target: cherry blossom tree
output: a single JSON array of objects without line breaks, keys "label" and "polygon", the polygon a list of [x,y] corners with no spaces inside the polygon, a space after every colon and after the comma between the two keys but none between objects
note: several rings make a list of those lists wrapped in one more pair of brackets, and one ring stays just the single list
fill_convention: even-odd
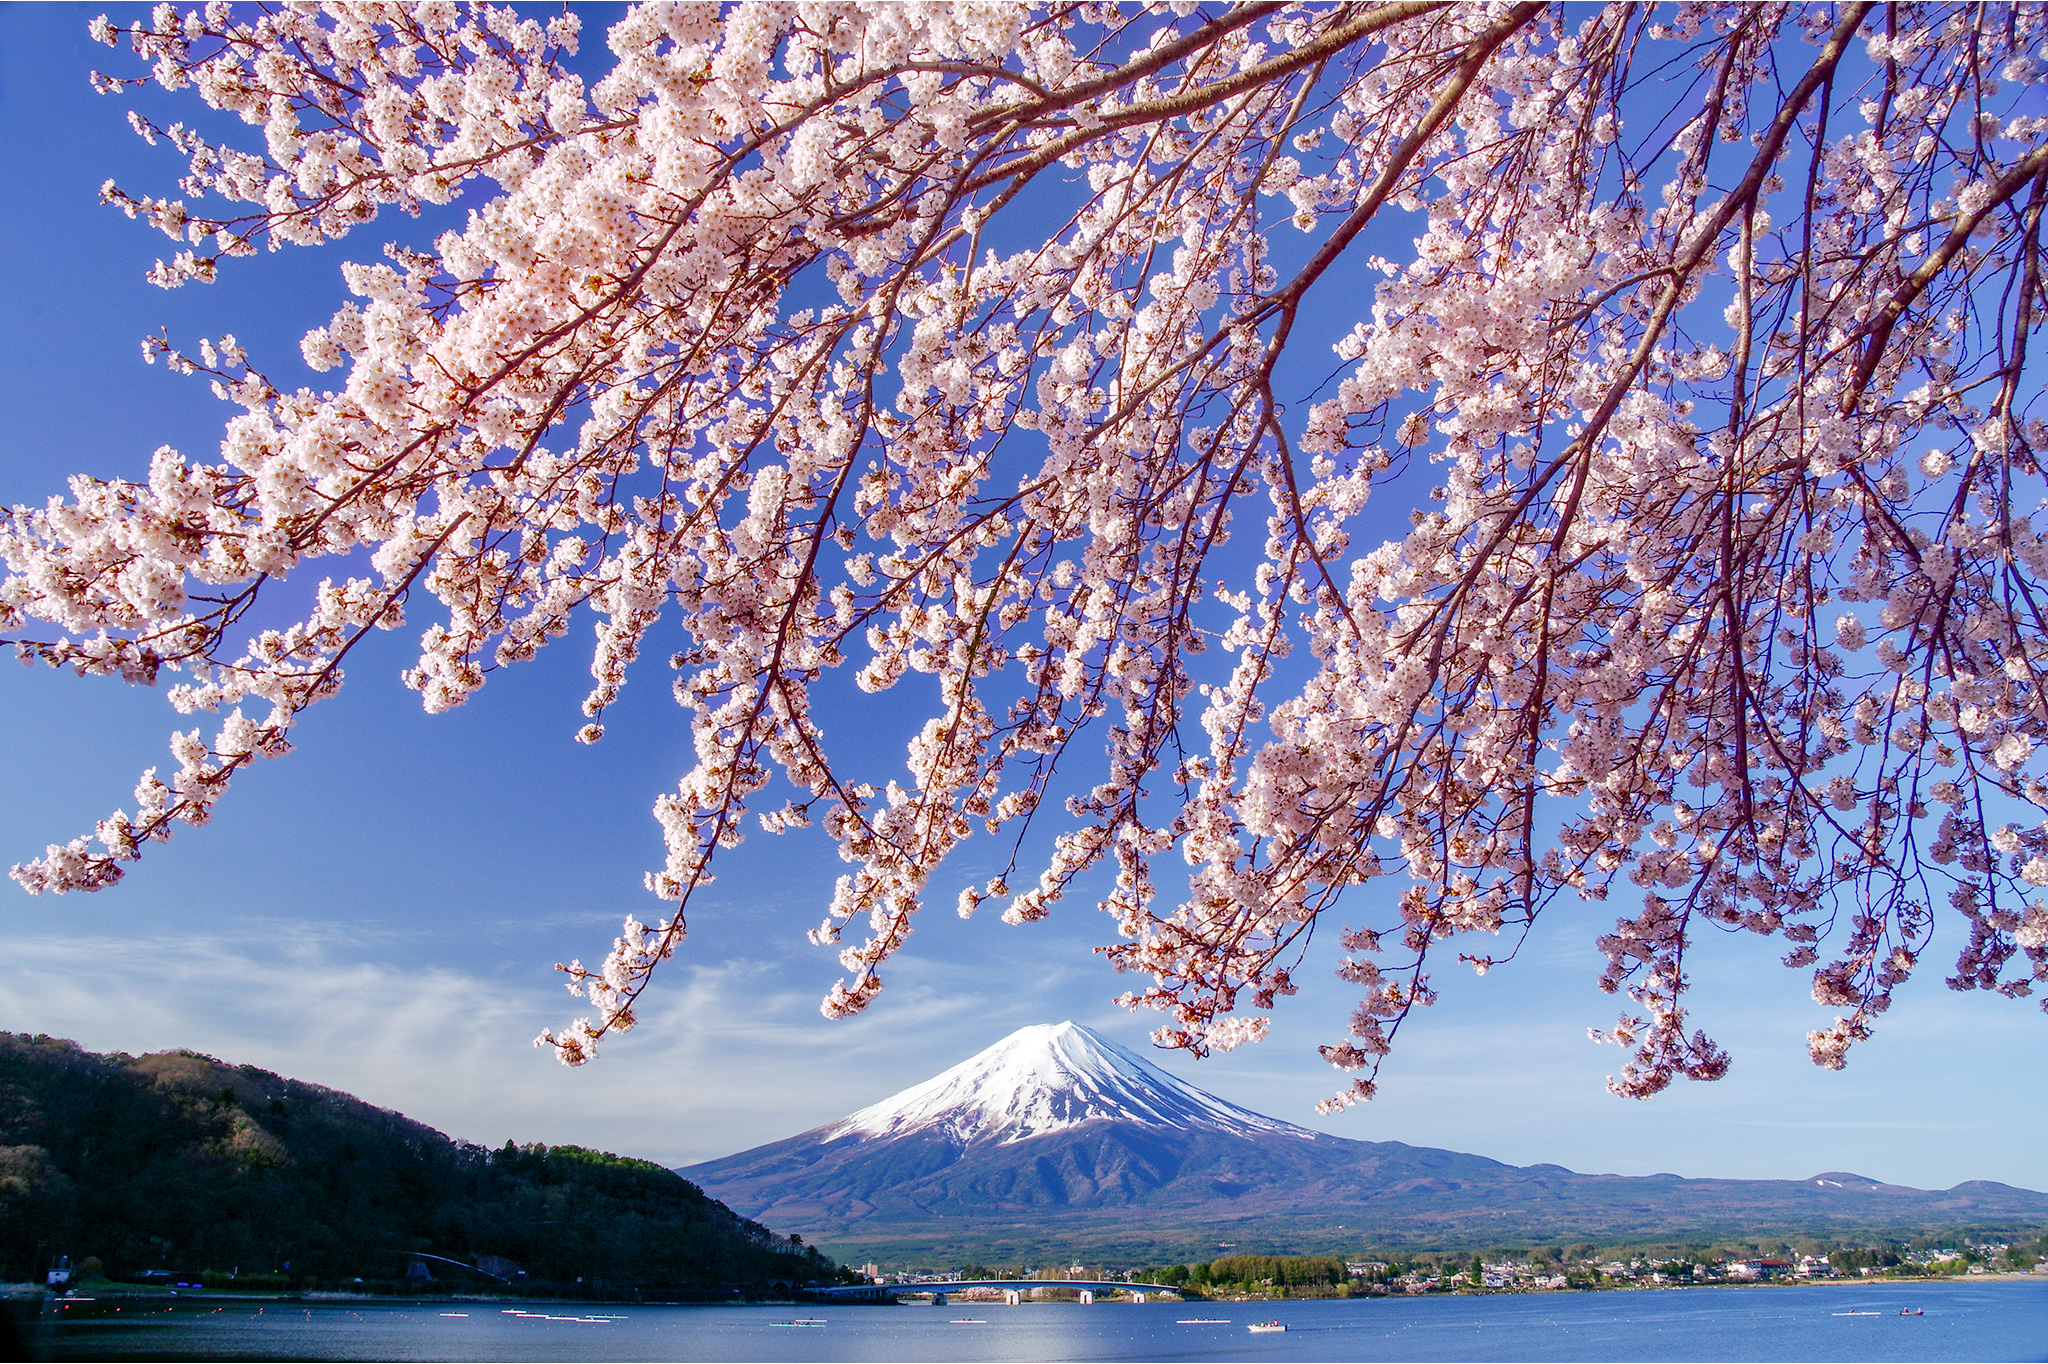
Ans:
[{"label": "cherry blossom tree", "polygon": [[[1331,1060],[1358,1101],[1446,955],[1482,972],[1508,958],[1552,901],[1621,898],[1601,985],[1624,996],[1622,1095],[1723,1074],[1727,1056],[1687,1021],[1687,953],[1712,929],[1776,936],[1839,1019],[1810,1038],[1814,1061],[1838,1068],[1943,930],[1959,939],[1949,986],[2023,996],[2048,974],[2048,878],[2047,545],[2035,396],[2048,169],[2048,7],[2021,4],[1059,3],[646,3],[604,35],[616,65],[589,87],[569,69],[580,22],[486,6],[217,2],[93,34],[145,63],[98,86],[185,88],[256,130],[239,142],[132,117],[184,160],[179,198],[104,191],[179,243],[156,283],[207,282],[240,255],[343,239],[392,208],[450,222],[432,245],[342,267],[354,301],[305,335],[303,358],[337,387],[283,389],[231,338],[145,349],[238,405],[215,460],[158,450],[145,483],[76,477],[67,496],[5,515],[0,625],[23,658],[167,688],[180,713],[211,713],[97,830],[13,870],[31,892],[101,889],[180,824],[201,824],[243,767],[278,754],[369,630],[421,630],[407,684],[439,712],[588,619],[597,626],[585,742],[651,642],[691,723],[697,763],[655,805],[668,855],[647,886],[672,908],[627,925],[601,966],[563,968],[595,1014],[541,1040],[585,1062],[680,944],[688,900],[745,830],[822,827],[848,861],[814,943],[857,929],[826,1013],[865,1008],[949,855],[974,833],[1009,840],[1010,872],[958,891],[957,910],[1035,921],[1071,891],[1102,886],[1132,1006],[1164,1013],[1157,1041],[1199,1053],[1258,1038],[1315,928],[1343,904],[1343,974],[1364,996]],[[841,671],[929,708],[900,777],[848,769],[819,715]],[[1387,496],[1414,505],[1403,537],[1380,543]],[[1335,357],[1296,339],[1343,315]],[[1170,853],[1192,868],[1161,900]],[[1056,815],[1048,853],[1024,829]]]}]

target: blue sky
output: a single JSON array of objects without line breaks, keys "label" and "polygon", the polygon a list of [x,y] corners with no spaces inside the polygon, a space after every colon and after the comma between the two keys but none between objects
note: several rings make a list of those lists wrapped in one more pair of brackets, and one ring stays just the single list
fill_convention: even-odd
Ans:
[{"label": "blue sky", "polygon": [[[640,877],[662,854],[649,803],[685,766],[684,718],[651,677],[628,686],[597,747],[574,744],[589,657],[574,637],[493,681],[461,711],[429,718],[397,681],[411,631],[378,639],[340,697],[308,715],[293,755],[240,778],[211,823],[151,852],[113,892],[38,899],[0,887],[0,1028],[65,1035],[99,1051],[189,1047],[345,1089],[471,1140],[575,1142],[677,1163],[717,1156],[825,1122],[935,1072],[1024,1024],[1072,1018],[1140,1047],[1150,1024],[1108,1002],[1128,985],[1092,953],[1109,923],[1074,897],[1038,926],[957,920],[943,891],[867,1016],[828,1024],[815,1003],[840,972],[832,952],[805,945],[841,865],[821,841],[757,835],[720,861],[719,880],[691,909],[692,936],[630,1035],[612,1040],[596,1065],[568,1072],[527,1040],[576,1015],[550,964],[600,955],[625,912],[656,913]],[[1636,1104],[1607,1096],[1601,1081],[1623,1058],[1584,1037],[1616,1011],[1593,984],[1612,907],[1558,905],[1519,960],[1482,979],[1442,972],[1442,1003],[1410,1021],[1374,1105],[1320,1121],[1311,1106],[1338,1084],[1313,1047],[1336,1039],[1351,1001],[1319,957],[1263,1045],[1201,1063],[1162,1055],[1161,1064],[1238,1103],[1350,1137],[1402,1140],[1590,1171],[1795,1178],[1834,1168],[1931,1188],[1977,1177],[2048,1189],[2039,1057],[2048,1022],[2032,1004],[1950,994],[1930,970],[1838,1074],[1807,1065],[1802,1037],[1828,1020],[1766,942],[1716,938],[1697,953],[1698,1020],[1735,1053],[1732,1076]],[[0,5],[0,259],[0,500],[41,502],[75,472],[137,477],[158,444],[210,459],[226,410],[199,384],[141,364],[138,339],[163,327],[180,346],[230,330],[281,383],[303,382],[296,340],[344,298],[338,264],[439,229],[390,217],[337,248],[232,261],[220,284],[163,293],[141,275],[170,242],[96,202],[109,174],[135,192],[168,193],[175,163],[128,132],[122,103],[90,93],[86,70],[122,60],[84,36],[95,7]],[[0,666],[0,864],[24,859],[121,806],[179,719],[154,691]],[[848,710],[832,720],[889,752],[886,712]],[[999,850],[970,844],[961,877]],[[165,122],[199,106],[156,98]]]}]

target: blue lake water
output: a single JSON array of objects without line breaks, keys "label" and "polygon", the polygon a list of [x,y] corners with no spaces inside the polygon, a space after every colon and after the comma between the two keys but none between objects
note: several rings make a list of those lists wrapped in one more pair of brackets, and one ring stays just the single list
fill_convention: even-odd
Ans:
[{"label": "blue lake water", "polygon": [[[1228,1304],[1210,1303],[840,1306],[657,1307],[479,1303],[188,1303],[169,1311],[138,1302],[109,1317],[58,1326],[55,1357],[62,1360],[901,1361],[1234,1361],[1629,1361],[2048,1361],[2048,1282],[1953,1283],[1685,1289],[1658,1291]],[[1246,1323],[1277,1318],[1290,1328],[1283,1334],[1249,1335]],[[788,1326],[797,1317],[825,1321],[823,1326]],[[1906,1305],[1925,1309],[1920,1317],[1897,1315]],[[1221,1318],[1221,1324],[1183,1324],[1189,1318]]]}]

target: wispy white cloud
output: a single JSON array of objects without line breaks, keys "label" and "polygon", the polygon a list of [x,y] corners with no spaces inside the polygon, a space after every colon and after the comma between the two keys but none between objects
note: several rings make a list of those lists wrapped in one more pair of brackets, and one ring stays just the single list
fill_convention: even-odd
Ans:
[{"label": "wispy white cloud", "polygon": [[0,977],[0,1028],[68,1037],[91,1050],[133,1053],[185,1048],[341,1089],[469,1140],[495,1145],[509,1139],[595,1146],[674,1164],[706,1159],[792,1135],[874,1101],[1040,1017],[1047,981],[991,1001],[967,970],[908,959],[898,964],[886,1003],[868,1016],[834,1024],[818,1014],[817,994],[781,961],[741,958],[680,969],[649,996],[639,1027],[609,1041],[597,1063],[571,1071],[528,1043],[538,1029],[573,1018],[582,1003],[543,983],[493,978],[444,959],[401,967],[420,947],[398,929],[358,932],[329,925],[278,922],[215,935],[90,939],[54,934],[9,935],[13,971]]},{"label": "wispy white cloud", "polygon": [[[680,1165],[731,1153],[824,1124],[953,1064],[1020,1026],[1073,1017],[1140,1049],[1152,1020],[1117,1011],[1085,956],[1020,952],[998,973],[979,957],[908,954],[892,965],[889,989],[866,1016],[834,1023],[818,1015],[818,993],[830,977],[814,958],[755,952],[695,963],[684,957],[645,999],[640,1027],[607,1043],[599,1062],[572,1072],[527,1043],[540,1026],[563,1024],[582,1004],[524,965],[495,974],[451,954],[448,936],[388,922],[374,929],[304,921],[249,924],[214,936],[9,934],[10,972],[0,978],[0,1028],[67,1036],[96,1051],[189,1048],[348,1091],[470,1141],[576,1143]],[[1379,1102],[1325,1122],[1304,1111],[1338,1079],[1314,1054],[1337,1005],[1334,986],[1305,990],[1265,1044],[1205,1062],[1161,1054],[1159,1064],[1237,1103],[1354,1138],[1451,1147],[1524,1164],[1548,1160],[1586,1171],[1795,1178],[1842,1167],[1925,1188],[1985,1177],[2028,1187],[2048,1185],[2039,1150],[1988,1135],[2040,1125],[2048,1103],[2032,1086],[1982,1087],[1983,1067],[1941,1064],[1976,1047],[2025,1048],[2036,1014],[1925,990],[1893,1012],[1885,1032],[1838,1075],[1813,1072],[1779,1014],[1728,1031],[1739,1057],[1735,1075],[1715,1087],[1682,1085],[1646,1104],[1611,1099],[1599,1082],[1618,1054],[1586,1044],[1575,1006],[1537,992],[1500,994],[1489,1009],[1435,1010],[1404,1036]]]},{"label": "wispy white cloud", "polygon": [[89,939],[13,934],[8,945],[16,970],[0,980],[0,1023],[14,1030],[64,1035],[93,1050],[133,1053],[184,1047],[339,1088],[418,1118],[463,1138],[488,1140],[517,1132],[522,1109],[545,1113],[549,1073],[540,1056],[518,1045],[536,1002],[533,991],[513,990],[442,963],[402,970],[370,954],[391,945],[321,926],[271,923],[224,935]]}]

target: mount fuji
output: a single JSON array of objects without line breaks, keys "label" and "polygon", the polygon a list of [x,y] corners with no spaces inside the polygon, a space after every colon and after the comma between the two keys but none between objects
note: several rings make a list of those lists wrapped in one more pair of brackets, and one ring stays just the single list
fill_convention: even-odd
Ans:
[{"label": "mount fuji", "polygon": [[1008,1145],[1099,1121],[1143,1128],[1217,1132],[1245,1138],[1314,1138],[1315,1133],[1235,1106],[1181,1081],[1115,1043],[1080,1025],[1067,1022],[1027,1027],[939,1075],[820,1130],[826,1143],[847,1135],[883,1139],[917,1133],[939,1134],[963,1148],[984,1143]]},{"label": "mount fuji", "polygon": [[933,1078],[813,1131],[678,1171],[743,1215],[848,1250],[900,1259],[924,1254],[1000,1260],[1048,1251],[1132,1256],[1212,1256],[1220,1243],[1247,1253],[1294,1253],[1410,1246],[1451,1248],[1581,1239],[1597,1241],[1699,1240],[1856,1231],[1922,1232],[1972,1226],[2048,1225],[2048,1195],[1978,1180],[1933,1193],[1834,1171],[1792,1182],[1582,1175],[1553,1164],[1522,1167],[1448,1150],[1340,1138],[1279,1121],[1206,1094],[1088,1028],[1067,1022],[1025,1028]]}]

